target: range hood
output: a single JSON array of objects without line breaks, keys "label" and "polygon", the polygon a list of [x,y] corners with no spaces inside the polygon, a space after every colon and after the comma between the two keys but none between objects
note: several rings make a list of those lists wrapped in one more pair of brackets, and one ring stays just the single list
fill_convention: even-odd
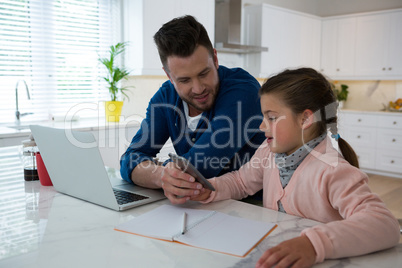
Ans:
[{"label": "range hood", "polygon": [[241,44],[241,19],[242,9],[241,11],[242,3],[241,5],[242,0],[215,0],[215,47],[218,52],[235,53],[255,53],[264,51],[268,51],[268,48],[264,47],[245,45]]}]

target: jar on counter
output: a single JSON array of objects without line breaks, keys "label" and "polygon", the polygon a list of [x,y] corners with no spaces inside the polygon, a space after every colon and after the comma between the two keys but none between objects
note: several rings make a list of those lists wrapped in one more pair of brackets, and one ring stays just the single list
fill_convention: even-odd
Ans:
[{"label": "jar on counter", "polygon": [[24,180],[27,181],[34,181],[39,180],[37,168],[36,157],[36,155],[39,151],[35,141],[32,135],[33,134],[31,134],[28,140],[26,140],[22,141],[23,152],[22,153],[22,159],[24,171]]}]

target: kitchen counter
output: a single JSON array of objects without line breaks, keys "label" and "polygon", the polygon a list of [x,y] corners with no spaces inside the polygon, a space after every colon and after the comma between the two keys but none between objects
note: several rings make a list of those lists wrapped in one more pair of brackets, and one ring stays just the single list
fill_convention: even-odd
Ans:
[{"label": "kitchen counter", "polygon": [[[120,122],[106,122],[104,118],[96,119],[82,119],[75,121],[40,121],[29,123],[23,123],[19,126],[12,123],[4,124],[0,124],[0,139],[14,138],[19,137],[28,137],[30,133],[29,126],[31,124],[35,124],[52,127],[59,128],[73,129],[83,131],[87,131],[100,130],[110,128],[139,127],[141,122],[143,118],[139,116],[132,116],[127,120]],[[351,113],[362,113],[394,116],[402,116],[402,112],[378,111],[365,111],[349,109],[343,109],[340,111],[345,111]],[[1,142],[0,147],[2,147]]]},{"label": "kitchen counter", "polygon": [[[293,216],[235,200],[229,200],[202,205],[195,202],[185,205],[194,208],[215,210],[235,216],[262,221],[278,223],[278,227],[245,258],[236,257],[182,245],[114,231],[114,227],[168,202],[164,200],[122,212],[118,212],[105,208],[56,192],[53,187],[41,186],[39,182],[24,182],[21,164],[16,147],[0,148],[0,252],[0,267],[29,267],[33,268],[62,267],[208,267],[253,267],[263,252],[267,249],[285,240],[298,236],[301,230],[320,223],[314,221]],[[393,248],[364,256],[334,260],[328,260],[313,267],[399,267],[402,262],[402,243]]]},{"label": "kitchen counter", "polygon": [[19,136],[26,136],[30,132],[29,125],[40,125],[58,128],[73,129],[83,131],[97,130],[101,129],[110,128],[115,128],[117,127],[122,128],[128,126],[139,126],[143,118],[139,116],[136,116],[121,122],[106,122],[104,118],[94,119],[82,119],[74,121],[36,121],[29,123],[23,123],[20,125],[16,125],[12,123],[6,124],[0,124],[0,138],[14,137]]},{"label": "kitchen counter", "polygon": [[130,127],[139,127],[143,118],[139,116],[131,116],[126,120],[119,122],[106,122],[104,118],[94,119],[82,119],[75,121],[39,121],[28,123],[21,123],[21,125],[16,125],[11,123],[7,124],[0,124],[0,147],[19,145],[21,141],[28,138],[30,134],[29,124],[35,125],[35,124],[39,125],[52,127],[57,128],[72,129],[82,131],[96,131],[114,129],[118,128],[120,129]]},{"label": "kitchen counter", "polygon": [[377,115],[394,116],[402,116],[402,110],[401,112],[385,111],[365,111],[361,110],[347,109],[341,109],[340,111],[344,112],[360,114],[362,113],[367,114]]}]

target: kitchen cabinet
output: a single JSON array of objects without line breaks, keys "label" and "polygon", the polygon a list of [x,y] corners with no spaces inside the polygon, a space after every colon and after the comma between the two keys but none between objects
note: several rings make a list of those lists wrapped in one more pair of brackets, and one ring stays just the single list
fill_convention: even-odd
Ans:
[{"label": "kitchen cabinet", "polygon": [[342,78],[340,77],[351,78],[354,74],[354,67],[356,24],[356,17],[346,17],[348,18],[323,19],[322,23],[321,42],[321,72],[331,78]]},{"label": "kitchen cabinet", "polygon": [[402,157],[400,153],[402,150],[402,114],[383,112],[369,112],[347,111],[343,110],[339,114],[338,126],[340,135],[352,146],[358,156],[360,168],[369,173],[398,177],[402,178]]},{"label": "kitchen cabinet", "polygon": [[357,17],[356,36],[356,54],[355,75],[372,79],[402,79],[402,36],[401,32],[402,22],[402,10],[395,10],[376,14],[371,14]]},{"label": "kitchen cabinet", "polygon": [[401,30],[402,26],[402,9],[394,9],[396,10],[356,14],[341,16],[322,18],[321,65],[320,70],[325,74],[332,79],[371,80],[398,80],[402,79],[402,38]]},{"label": "kitchen cabinet", "polygon": [[244,43],[248,45],[268,47],[268,51],[247,54],[245,60],[245,69],[255,76],[265,78],[284,69],[306,66],[318,69],[320,64],[321,30],[321,19],[318,17],[265,4],[248,6],[244,6]]},{"label": "kitchen cabinet", "polygon": [[156,46],[153,39],[153,35],[157,32],[162,25],[174,18],[185,15],[193,15],[206,29],[213,44],[214,42],[214,28],[215,0],[205,0],[201,1],[195,0],[172,0],[168,1],[164,0],[124,0],[124,10],[123,14],[124,28],[124,41],[130,42],[126,52],[124,65],[130,70],[132,75],[165,75],[162,66]]}]

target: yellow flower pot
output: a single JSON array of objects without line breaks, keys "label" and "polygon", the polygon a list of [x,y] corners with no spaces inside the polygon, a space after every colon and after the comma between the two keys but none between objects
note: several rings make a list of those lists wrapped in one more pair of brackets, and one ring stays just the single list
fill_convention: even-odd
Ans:
[{"label": "yellow flower pot", "polygon": [[122,109],[123,105],[123,101],[106,101],[105,104],[105,111],[106,121],[109,122],[119,122]]}]

